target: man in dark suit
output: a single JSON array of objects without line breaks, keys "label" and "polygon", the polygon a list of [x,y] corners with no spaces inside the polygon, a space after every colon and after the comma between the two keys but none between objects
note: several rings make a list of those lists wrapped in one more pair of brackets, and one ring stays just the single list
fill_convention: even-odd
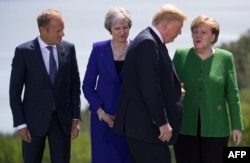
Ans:
[{"label": "man in dark suit", "polygon": [[168,4],[164,5],[157,11],[152,20],[152,25],[141,32],[136,36],[129,48],[125,61],[123,79],[122,90],[114,125],[114,130],[119,133],[122,133],[126,137],[132,156],[133,163],[170,163],[171,159],[168,145],[174,143],[177,138],[182,118],[182,89],[167,50],[165,44],[174,41],[178,34],[181,34],[181,30],[183,23],[187,18],[185,14],[173,5]]},{"label": "man in dark suit", "polygon": [[80,79],[74,45],[61,39],[64,35],[64,22],[61,13],[57,10],[49,9],[42,12],[37,18],[40,35],[35,39],[22,44],[16,47],[12,65],[9,93],[11,110],[13,115],[14,125],[17,129],[18,134],[22,140],[23,158],[25,163],[41,163],[45,145],[45,141],[48,137],[51,160],[52,163],[70,163],[70,152],[71,140],[77,137],[79,131],[80,107]]}]

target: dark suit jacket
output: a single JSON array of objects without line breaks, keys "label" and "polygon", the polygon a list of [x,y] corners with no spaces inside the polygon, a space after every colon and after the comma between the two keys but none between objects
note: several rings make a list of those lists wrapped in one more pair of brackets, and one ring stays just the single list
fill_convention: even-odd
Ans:
[{"label": "dark suit jacket", "polygon": [[133,42],[129,48],[125,62],[124,69],[121,97],[119,102],[114,125],[114,130],[119,133],[123,134],[127,137],[153,143],[162,143],[158,138],[159,134],[159,127],[169,122],[173,129],[173,134],[172,139],[168,142],[163,143],[165,144],[173,144],[175,141],[179,132],[182,116],[181,87],[177,76],[172,65],[172,63],[165,46],[151,28],[145,28],[133,41]]},{"label": "dark suit jacket", "polygon": [[15,49],[15,55],[13,59],[9,92],[11,109],[13,114],[14,126],[15,127],[20,125],[26,123],[32,135],[40,136],[45,134],[47,132],[50,122],[52,113],[54,108],[57,110],[59,119],[63,129],[67,135],[69,134],[71,129],[72,119],[80,119],[80,80],[74,45],[68,42],[64,41],[59,45],[57,45],[58,59],[59,64],[54,85],[51,82],[48,74],[46,70],[39,44],[37,39],[33,40],[20,45]]}]

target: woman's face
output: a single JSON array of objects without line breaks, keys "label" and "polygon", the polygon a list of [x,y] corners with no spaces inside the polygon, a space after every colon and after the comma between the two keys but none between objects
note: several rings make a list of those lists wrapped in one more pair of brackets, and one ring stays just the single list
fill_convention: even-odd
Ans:
[{"label": "woman's face", "polygon": [[111,29],[111,34],[113,38],[113,41],[118,42],[126,42],[129,34],[129,30],[130,30],[128,22],[124,20],[124,21],[119,22],[112,24]]},{"label": "woman's face", "polygon": [[213,42],[215,38],[215,34],[213,34],[209,26],[203,23],[202,23],[197,26],[197,27],[193,29],[192,34],[193,42],[195,49],[204,49],[211,48],[213,44],[211,43]]}]

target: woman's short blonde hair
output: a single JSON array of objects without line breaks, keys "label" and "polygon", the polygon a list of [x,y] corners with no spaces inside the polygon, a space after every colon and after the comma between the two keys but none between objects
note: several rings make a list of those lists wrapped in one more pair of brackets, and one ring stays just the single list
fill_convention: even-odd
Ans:
[{"label": "woman's short blonde hair", "polygon": [[122,7],[115,7],[111,9],[106,13],[105,17],[104,26],[109,32],[111,32],[111,28],[112,24],[122,21],[124,21],[124,20],[128,22],[129,28],[131,28],[132,24],[132,20],[130,12],[126,9]]},{"label": "woman's short blonde hair", "polygon": [[171,4],[166,4],[162,6],[155,14],[152,19],[152,24],[154,25],[158,25],[160,22],[165,21],[183,21],[187,19],[187,16],[179,9],[173,5]]},{"label": "woman's short blonde hair", "polygon": [[215,34],[215,38],[212,43],[213,44],[215,44],[217,41],[219,36],[220,26],[218,22],[213,18],[209,17],[205,15],[200,15],[202,16],[199,16],[192,21],[191,28],[191,32],[201,24],[205,24],[206,25],[210,28],[212,33]]}]

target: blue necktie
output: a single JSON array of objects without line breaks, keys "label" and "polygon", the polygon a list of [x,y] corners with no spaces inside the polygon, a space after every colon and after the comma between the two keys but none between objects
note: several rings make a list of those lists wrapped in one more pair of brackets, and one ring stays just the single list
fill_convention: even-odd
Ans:
[{"label": "blue necktie", "polygon": [[52,84],[54,84],[55,77],[57,72],[57,68],[55,59],[53,54],[53,50],[52,46],[47,46],[47,48],[50,52],[49,65],[49,74]]}]

